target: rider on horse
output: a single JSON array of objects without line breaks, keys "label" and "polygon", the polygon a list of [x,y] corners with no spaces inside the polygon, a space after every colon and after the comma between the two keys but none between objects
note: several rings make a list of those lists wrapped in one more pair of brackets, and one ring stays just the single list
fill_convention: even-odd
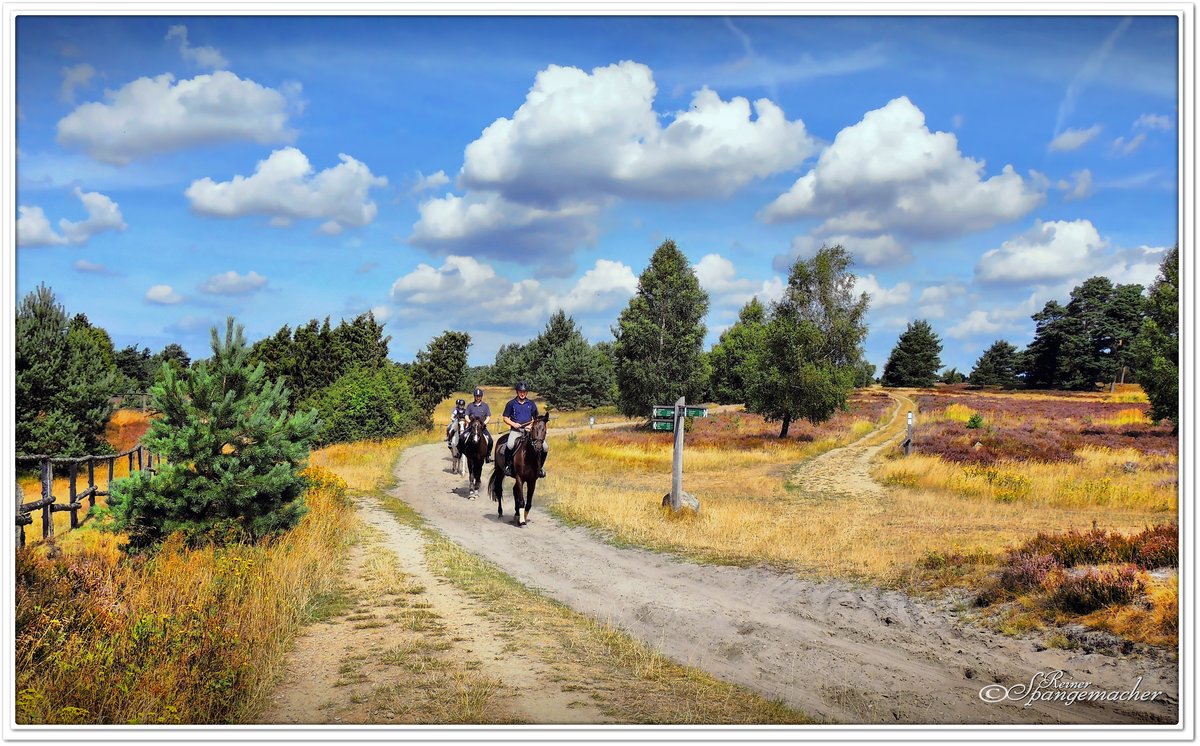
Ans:
[{"label": "rider on horse", "polygon": [[455,406],[451,414],[451,420],[446,429],[446,440],[452,450],[457,451],[457,444],[454,439],[458,436],[456,426],[459,420],[466,420],[466,413],[465,408],[466,402],[460,398],[455,401]]},{"label": "rider on horse", "polygon": [[[504,439],[504,461],[505,475],[510,477],[514,476],[511,456],[520,440],[527,432],[533,421],[539,415],[536,403],[527,398],[528,386],[523,381],[516,384],[516,397],[508,402],[503,412],[502,419],[511,429]],[[544,465],[548,452],[548,444],[543,441],[539,465],[539,477],[545,477]]]},{"label": "rider on horse", "polygon": [[490,420],[491,414],[489,405],[483,401],[483,397],[484,391],[480,388],[476,388],[473,393],[474,401],[465,407],[465,415],[468,421],[472,418],[479,418],[483,424],[483,433],[487,441],[487,454],[485,459],[485,463],[491,463],[492,459],[493,443],[493,439],[487,427]]}]

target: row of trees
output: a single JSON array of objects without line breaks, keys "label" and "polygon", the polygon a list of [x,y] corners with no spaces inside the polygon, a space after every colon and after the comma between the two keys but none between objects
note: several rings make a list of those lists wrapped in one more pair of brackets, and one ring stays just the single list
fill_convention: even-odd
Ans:
[{"label": "row of trees", "polygon": [[1178,248],[1172,248],[1161,262],[1158,276],[1146,295],[1139,284],[1114,284],[1106,276],[1091,277],[1073,289],[1066,304],[1052,300],[1031,317],[1036,325],[1033,339],[1024,351],[1004,339],[995,341],[978,359],[968,378],[953,369],[940,374],[942,341],[925,319],[910,323],[891,352],[880,381],[885,386],[930,386],[936,381],[952,383],[968,380],[972,385],[1041,389],[1092,390],[1099,383],[1127,380],[1140,382],[1152,403],[1151,416],[1156,420],[1177,418],[1178,382]]},{"label": "row of trees", "polygon": [[553,315],[544,331],[528,343],[503,345],[482,380],[505,386],[523,378],[556,408],[577,408],[613,403],[627,416],[644,417],[653,406],[673,402],[681,395],[692,401],[738,402],[780,424],[784,436],[795,418],[823,421],[844,404],[850,388],[869,383],[875,371],[864,359],[861,346],[865,335],[866,295],[854,296],[849,254],[839,247],[824,250],[811,260],[795,262],[784,297],[768,310],[755,297],[742,310],[737,321],[710,352],[703,349],[709,300],[684,253],[669,239],[657,248],[639,279],[638,290],[618,318],[612,344],[589,345],[574,320],[561,311]]}]

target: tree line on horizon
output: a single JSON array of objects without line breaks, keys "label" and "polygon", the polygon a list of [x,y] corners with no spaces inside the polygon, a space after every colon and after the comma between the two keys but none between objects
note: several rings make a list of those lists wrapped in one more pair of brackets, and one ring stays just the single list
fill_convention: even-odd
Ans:
[{"label": "tree line on horizon", "polygon": [[1105,276],[1094,276],[1075,286],[1065,304],[1052,299],[1030,317],[1035,323],[1034,337],[1024,350],[1004,339],[996,340],[982,353],[967,376],[952,368],[940,373],[942,342],[927,320],[919,319],[909,323],[892,350],[879,380],[884,386],[928,387],[937,382],[1016,389],[1095,390],[1097,386],[1122,381],[1140,383],[1151,402],[1150,417],[1156,421],[1168,419],[1177,427],[1178,377],[1178,246],[1165,253],[1156,279],[1147,290],[1138,284],[1115,284]]}]

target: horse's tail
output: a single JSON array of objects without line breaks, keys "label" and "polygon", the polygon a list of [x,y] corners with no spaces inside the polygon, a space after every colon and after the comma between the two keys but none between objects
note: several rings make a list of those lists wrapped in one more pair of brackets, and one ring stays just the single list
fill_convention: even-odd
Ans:
[{"label": "horse's tail", "polygon": [[502,483],[500,475],[500,471],[498,467],[494,467],[488,483],[488,491],[491,497],[495,501],[500,501],[502,497]]}]

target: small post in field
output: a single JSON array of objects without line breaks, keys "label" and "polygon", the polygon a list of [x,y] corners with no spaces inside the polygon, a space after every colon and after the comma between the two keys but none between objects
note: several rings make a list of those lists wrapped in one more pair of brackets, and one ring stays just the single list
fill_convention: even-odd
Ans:
[{"label": "small post in field", "polygon": [[15,481],[16,510],[16,544],[19,549],[25,547],[25,537],[24,524],[32,521],[27,515],[23,513],[23,490],[19,481]]},{"label": "small post in field", "polygon": [[904,450],[905,456],[911,455],[913,448],[913,430],[914,416],[913,412],[907,412],[907,418],[906,437],[902,444]]},{"label": "small post in field", "polygon": [[95,460],[89,459],[87,463],[88,473],[88,488],[90,504],[90,508],[94,508],[96,503],[96,493],[94,461]]},{"label": "small post in field", "polygon": [[78,462],[72,461],[69,466],[69,493],[70,521],[71,529],[79,528],[79,522],[77,506],[77,487],[76,483],[78,475]]},{"label": "small post in field", "polygon": [[673,511],[679,511],[684,504],[698,512],[700,507],[698,499],[682,490],[682,469],[685,423],[685,417],[707,417],[706,409],[701,407],[686,407],[685,397],[680,397],[673,407],[657,406],[652,408],[652,429],[660,431],[672,431],[674,435],[674,446],[672,466],[672,485],[671,492],[665,495],[662,502],[663,506],[670,505]]},{"label": "small post in field", "polygon": [[42,511],[42,540],[52,538],[54,534],[53,521],[53,512],[52,508],[54,499],[52,490],[53,468],[51,460],[47,458],[42,461],[41,470],[42,500],[44,504]]}]

